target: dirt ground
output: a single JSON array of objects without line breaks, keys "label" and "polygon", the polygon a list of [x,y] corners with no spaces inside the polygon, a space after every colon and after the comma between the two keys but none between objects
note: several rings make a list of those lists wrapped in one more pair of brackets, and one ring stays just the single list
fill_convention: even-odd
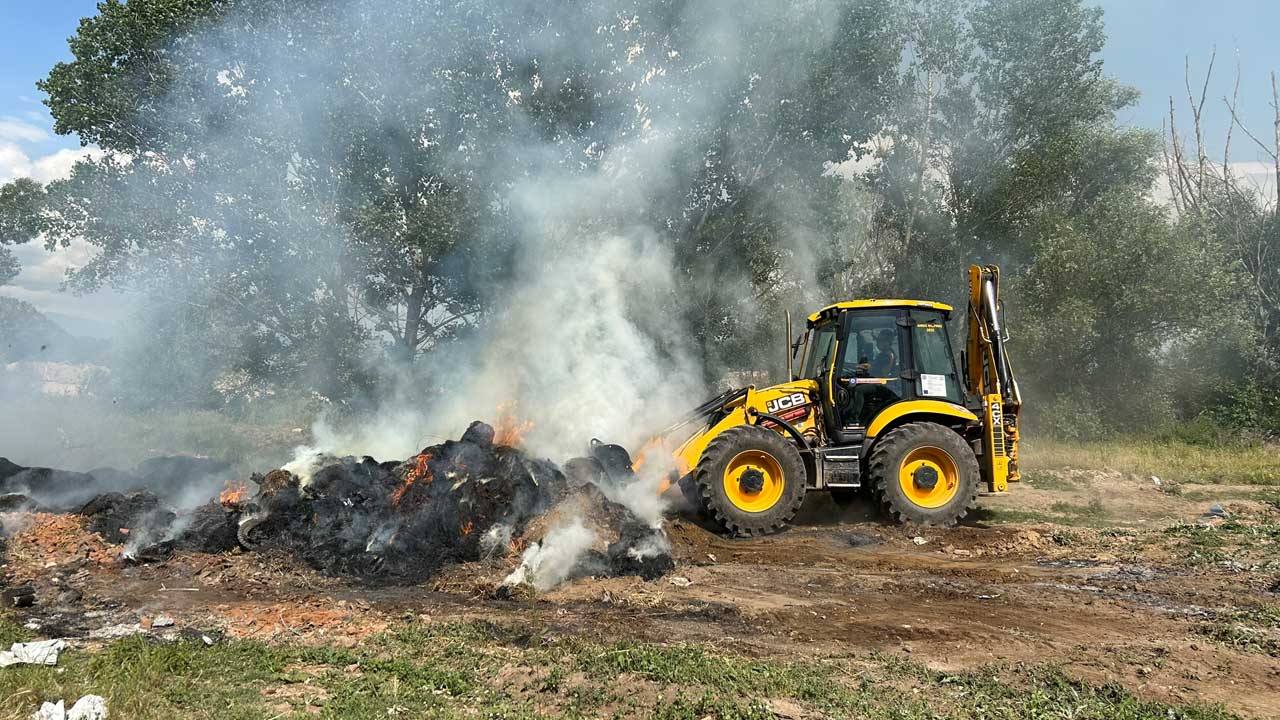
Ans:
[{"label": "dirt ground", "polygon": [[104,640],[141,631],[161,636],[188,633],[305,642],[353,643],[409,615],[434,621],[470,619],[535,623],[566,634],[663,642],[679,639],[760,657],[831,657],[854,651],[902,653],[937,670],[964,670],[1000,663],[1054,663],[1086,681],[1118,683],[1141,696],[1170,702],[1207,701],[1253,717],[1280,717],[1280,511],[1265,490],[1219,485],[1172,488],[1148,478],[1066,470],[1037,472],[1003,496],[980,498],[980,509],[966,525],[952,529],[913,529],[883,524],[862,504],[840,509],[827,496],[813,495],[792,529],[774,537],[748,540],[724,539],[693,517],[675,517],[667,525],[678,563],[674,573],[652,582],[629,578],[583,579],[543,594],[508,597],[496,587],[516,561],[511,558],[458,566],[420,587],[371,587],[319,575],[290,561],[237,552],[221,556],[184,554],[156,565],[121,565],[117,551],[69,517],[3,515],[12,533],[4,572],[11,584],[30,580],[36,587],[37,604],[19,611],[19,620],[46,636]]}]

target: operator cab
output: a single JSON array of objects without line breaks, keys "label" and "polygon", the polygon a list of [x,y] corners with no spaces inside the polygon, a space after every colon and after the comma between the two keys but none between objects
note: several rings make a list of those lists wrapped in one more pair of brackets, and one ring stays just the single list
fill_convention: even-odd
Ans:
[{"label": "operator cab", "polygon": [[833,445],[853,445],[864,441],[867,428],[882,411],[898,402],[922,399],[964,404],[964,391],[946,327],[952,308],[940,303],[906,300],[862,300],[831,305],[808,318],[808,335],[796,348],[804,350],[798,378],[816,380],[824,409],[825,431]]}]

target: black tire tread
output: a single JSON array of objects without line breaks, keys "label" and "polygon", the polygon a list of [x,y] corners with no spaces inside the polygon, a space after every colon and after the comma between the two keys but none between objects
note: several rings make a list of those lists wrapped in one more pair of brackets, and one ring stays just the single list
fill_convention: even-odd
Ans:
[{"label": "black tire tread", "polygon": [[[931,422],[913,422],[896,427],[874,444],[870,455],[868,466],[875,501],[885,515],[897,523],[939,527],[953,527],[976,506],[980,475],[977,459],[972,450],[958,433],[942,425]],[[958,464],[962,483],[968,483],[961,490],[965,497],[958,507],[951,504],[935,509],[924,509],[908,502],[899,502],[896,494],[889,491],[890,483],[898,483],[898,463],[894,461],[911,448],[926,444],[940,445],[944,443],[956,445],[956,452],[951,453]],[[941,513],[948,507],[952,508],[949,513]]]},{"label": "black tire tread", "polygon": [[[701,501],[702,510],[733,536],[752,537],[772,534],[783,530],[802,506],[805,494],[805,477],[803,461],[792,443],[773,430],[753,425],[740,425],[728,429],[713,438],[704,450],[693,475]],[[731,455],[753,447],[769,450],[784,465],[785,481],[784,497],[768,512],[759,514],[758,521],[754,522],[733,516],[728,509],[719,505],[713,484],[722,480],[714,470],[722,460],[726,461]],[[788,459],[799,472],[787,472]],[[790,490],[795,496],[788,501],[786,495]],[[794,491],[795,486],[799,486],[799,492]]]}]

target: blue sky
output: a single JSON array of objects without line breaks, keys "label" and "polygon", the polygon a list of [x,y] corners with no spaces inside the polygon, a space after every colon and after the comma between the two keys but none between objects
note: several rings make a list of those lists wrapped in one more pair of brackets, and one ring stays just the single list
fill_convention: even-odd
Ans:
[{"label": "blue sky", "polygon": [[[1179,100],[1180,123],[1187,123],[1182,65],[1189,56],[1197,82],[1215,46],[1220,58],[1206,108],[1205,135],[1212,155],[1219,155],[1229,120],[1220,98],[1229,93],[1237,59],[1242,70],[1240,103],[1244,122],[1260,137],[1270,137],[1273,119],[1268,72],[1280,70],[1280,44],[1275,36],[1280,25],[1280,0],[1092,0],[1106,11],[1108,43],[1102,55],[1107,73],[1139,89],[1144,96],[1138,105],[1121,113],[1122,123],[1158,129],[1167,116],[1169,95]],[[70,56],[65,39],[74,34],[80,18],[97,12],[95,0],[0,0],[0,183],[20,174],[46,180],[65,172],[82,151],[78,139],[53,135],[51,121],[33,84],[55,63]],[[58,281],[67,265],[82,259],[67,251],[48,258],[36,247],[25,247],[19,252],[25,271],[4,293],[26,298],[77,333],[112,334],[112,324],[121,320],[125,303],[111,297],[76,299],[58,291]],[[1237,132],[1231,159],[1256,162],[1261,157]]]},{"label": "blue sky", "polygon": [[51,133],[52,121],[40,101],[42,97],[33,84],[45,75],[53,64],[70,57],[65,39],[73,35],[80,17],[96,13],[96,3],[92,0],[0,0],[0,117],[16,117],[35,123],[50,134],[48,140],[24,143],[23,147],[34,153],[44,154],[60,148],[72,148],[80,145],[76,138],[56,138]]},{"label": "blue sky", "polygon": [[[1280,0],[1102,0],[1096,3],[1104,7],[1108,41],[1102,56],[1107,73],[1140,90],[1144,96],[1137,107],[1124,111],[1119,118],[1127,124],[1156,128],[1167,118],[1169,97],[1174,96],[1180,114],[1179,124],[1189,126],[1184,78],[1184,61],[1190,59],[1194,89],[1197,95],[1214,46],[1219,54],[1206,104],[1204,127],[1206,142],[1219,155],[1230,120],[1222,99],[1231,93],[1237,60],[1241,69],[1240,100],[1243,121],[1258,138],[1271,138],[1275,112],[1271,109],[1270,72],[1280,73]],[[1257,154],[1237,132],[1232,142],[1232,160],[1256,160]]]}]

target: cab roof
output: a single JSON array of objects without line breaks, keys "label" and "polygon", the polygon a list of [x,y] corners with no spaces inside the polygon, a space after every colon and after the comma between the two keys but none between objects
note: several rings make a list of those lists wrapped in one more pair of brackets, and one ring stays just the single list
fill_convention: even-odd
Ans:
[{"label": "cab roof", "polygon": [[949,313],[953,310],[952,306],[941,303],[929,301],[905,299],[862,299],[832,304],[809,316],[807,321],[811,324],[817,322],[822,316],[836,311],[860,309],[889,308],[924,308],[938,310]]}]

